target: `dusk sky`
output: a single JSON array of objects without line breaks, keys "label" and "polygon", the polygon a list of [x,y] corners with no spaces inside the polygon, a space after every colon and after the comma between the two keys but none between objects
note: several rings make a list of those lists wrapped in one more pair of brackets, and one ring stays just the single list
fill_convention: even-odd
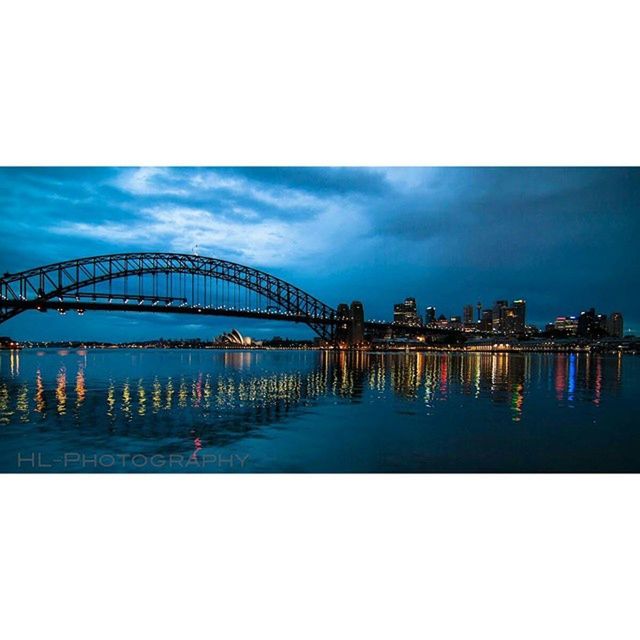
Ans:
[{"label": "dusk sky", "polygon": [[[496,299],[526,298],[528,323],[543,325],[559,315],[574,315],[594,305],[600,313],[623,312],[626,330],[640,331],[638,240],[640,236],[640,169],[605,168],[0,168],[0,271],[4,273],[78,257],[125,251],[170,251],[191,253],[197,244],[199,254],[227,259],[268,271],[296,285],[334,307],[341,301],[362,300],[366,317],[392,319],[392,305],[407,296],[416,297],[422,315],[426,306],[436,306],[438,314],[460,315],[464,304],[492,305]],[[259,339],[273,335],[300,337],[313,335],[306,327],[266,321],[97,312],[81,315],[26,312],[0,326],[0,334],[20,339],[149,339],[159,337],[211,337],[234,327]]]}]

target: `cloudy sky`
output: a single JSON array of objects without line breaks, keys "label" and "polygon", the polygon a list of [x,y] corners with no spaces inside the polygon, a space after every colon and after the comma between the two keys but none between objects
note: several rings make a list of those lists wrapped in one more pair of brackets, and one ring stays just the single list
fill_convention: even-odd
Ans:
[{"label": "cloudy sky", "polygon": [[[522,297],[528,301],[528,321],[539,324],[594,306],[601,312],[622,311],[626,327],[640,331],[638,240],[640,236],[640,169],[608,168],[5,168],[0,168],[0,269],[2,274],[70,258],[114,252],[150,250],[189,252],[198,244],[198,252],[264,269],[300,287],[332,306],[342,301],[363,300],[367,317],[391,318],[393,304],[407,296],[415,296],[422,311],[431,304],[447,315],[459,315],[464,304]],[[306,328],[267,322],[218,319],[191,321],[185,318],[118,313],[96,313],[83,316],[25,313],[1,326],[0,332],[21,339],[113,339],[194,336],[206,338],[235,326],[258,338],[272,334],[298,336],[311,335]]]}]

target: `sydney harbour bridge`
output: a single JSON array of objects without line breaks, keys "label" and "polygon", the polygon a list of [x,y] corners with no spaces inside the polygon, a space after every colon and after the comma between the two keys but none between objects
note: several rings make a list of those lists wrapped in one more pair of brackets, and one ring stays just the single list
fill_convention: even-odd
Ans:
[{"label": "sydney harbour bridge", "polygon": [[[338,330],[349,318],[341,317],[335,309],[290,283],[263,271],[221,259],[188,254],[157,252],[139,252],[114,254],[80,258],[37,267],[16,273],[5,273],[0,280],[0,323],[6,322],[20,313],[31,310],[42,312],[52,310],[60,312],[111,311],[184,314],[207,316],[227,316],[287,321],[307,324],[322,340],[335,341]],[[415,331],[415,327],[400,327],[396,324],[363,320],[363,330],[370,335],[380,335],[389,329]]]}]

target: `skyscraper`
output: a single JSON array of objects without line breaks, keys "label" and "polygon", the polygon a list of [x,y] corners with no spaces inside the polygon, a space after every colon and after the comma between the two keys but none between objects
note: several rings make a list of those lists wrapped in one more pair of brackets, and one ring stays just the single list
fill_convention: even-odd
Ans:
[{"label": "skyscraper", "polygon": [[498,332],[504,332],[504,325],[503,321],[504,317],[504,311],[508,306],[508,300],[499,300],[494,303],[492,318],[493,327],[493,331]]},{"label": "skyscraper", "polygon": [[597,320],[599,327],[602,331],[604,335],[608,334],[608,322],[607,315],[605,314],[597,314]]},{"label": "skyscraper", "polygon": [[607,330],[609,335],[613,337],[623,337],[623,315],[619,312],[614,312],[610,314],[607,325]]},{"label": "skyscraper", "polygon": [[463,321],[465,325],[472,325],[474,321],[474,308],[472,304],[464,305],[463,312]]},{"label": "skyscraper", "polygon": [[400,324],[415,326],[420,326],[420,318],[417,311],[417,306],[415,298],[407,297],[403,303],[394,304],[394,322]]},{"label": "skyscraper", "polygon": [[344,343],[350,342],[351,338],[351,315],[349,306],[345,302],[338,305],[336,314],[337,318],[335,337],[336,341]]},{"label": "skyscraper", "polygon": [[492,331],[493,327],[493,313],[491,309],[486,309],[482,311],[482,315],[480,325],[480,329],[483,331]]},{"label": "skyscraper", "polygon": [[600,337],[607,332],[602,327],[602,317],[597,316],[594,308],[591,308],[587,311],[582,311],[578,319],[577,334],[578,336],[583,337],[595,338]]},{"label": "skyscraper", "polygon": [[515,307],[507,307],[502,310],[501,330],[508,335],[515,335],[519,333],[519,321],[518,312]]},{"label": "skyscraper", "polygon": [[513,301],[513,308],[516,313],[516,333],[523,333],[526,325],[526,301],[522,299]]},{"label": "skyscraper", "polygon": [[364,342],[364,311],[362,302],[358,301],[352,301],[350,310],[351,316],[351,344],[358,344]]},{"label": "skyscraper", "polygon": [[364,340],[364,313],[363,304],[359,301],[352,301],[350,306],[345,303],[338,304],[336,315],[336,323],[335,338],[337,342],[350,344],[350,345],[362,343]]},{"label": "skyscraper", "polygon": [[436,308],[431,306],[427,308],[425,314],[425,324],[427,325],[432,324],[436,322]]},{"label": "skyscraper", "polygon": [[578,326],[578,319],[574,316],[558,316],[552,326],[556,330],[562,331],[568,335],[576,335]]}]

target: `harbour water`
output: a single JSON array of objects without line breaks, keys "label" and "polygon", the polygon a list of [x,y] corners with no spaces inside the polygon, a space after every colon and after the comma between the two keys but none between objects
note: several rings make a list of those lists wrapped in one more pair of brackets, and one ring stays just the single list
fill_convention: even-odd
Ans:
[{"label": "harbour water", "polygon": [[640,358],[632,356],[573,354],[429,353],[367,353],[363,352],[94,349],[0,351],[0,472],[226,472],[640,472],[640,424],[637,407],[640,376]]}]

